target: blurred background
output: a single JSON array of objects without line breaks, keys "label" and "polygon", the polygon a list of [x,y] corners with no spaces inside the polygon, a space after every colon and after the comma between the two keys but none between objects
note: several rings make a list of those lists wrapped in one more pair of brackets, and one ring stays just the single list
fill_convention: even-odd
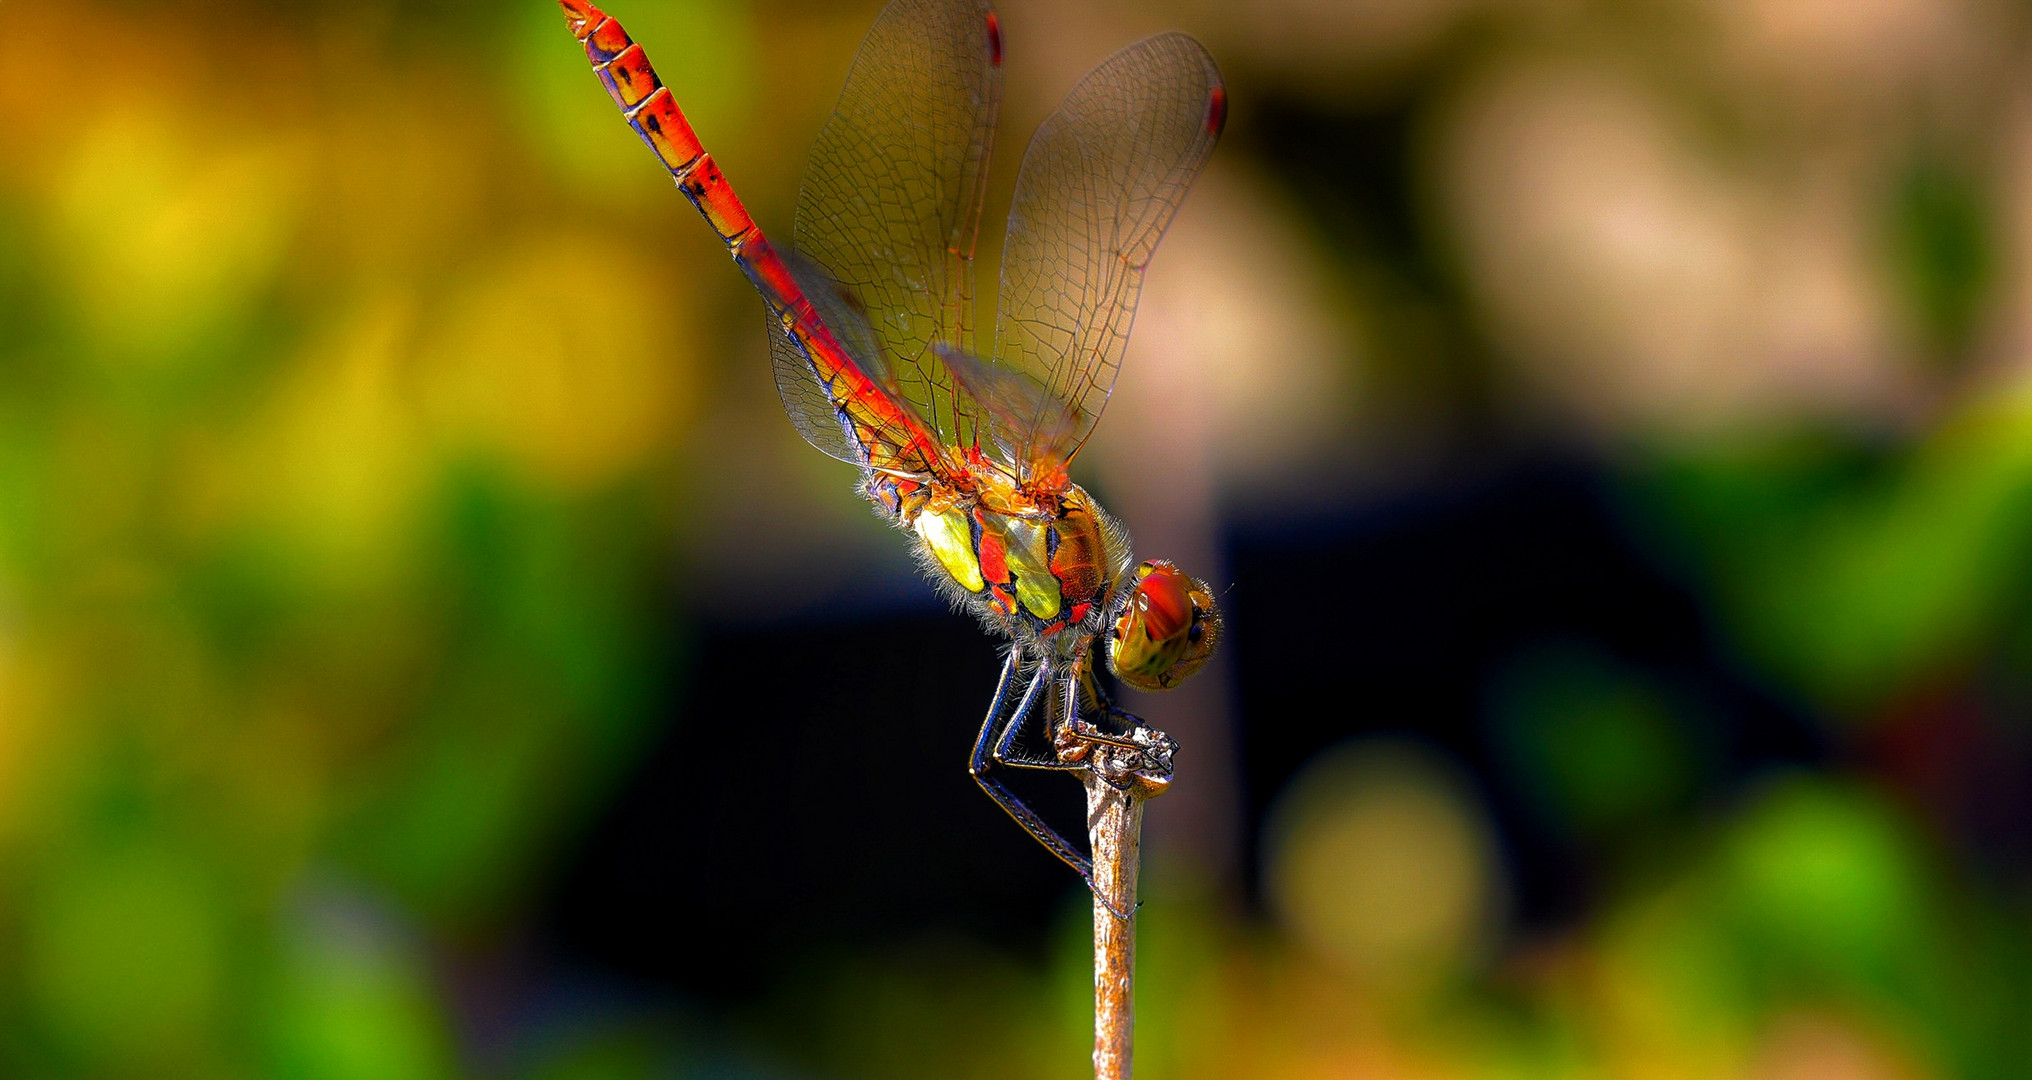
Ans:
[{"label": "blurred background", "polygon": [[[1131,704],[1184,741],[1178,788],[1150,809],[1137,1058],[1144,1078],[1919,1080],[2032,1076],[2032,63],[2032,13],[2001,0],[1006,0],[1007,98],[987,218],[999,223],[1027,133],[1086,68],[1143,33],[1182,27],[1205,40],[1231,80],[1228,135],[1156,260],[1121,385],[1077,474],[1137,535],[1223,589],[1232,635],[1219,663],[1184,691]],[[1036,1078],[1081,1075],[1089,1054],[1088,909],[1076,881],[973,788],[964,761],[997,668],[993,642],[940,604],[840,466],[801,443],[774,400],[758,303],[711,235],[613,111],[549,0],[79,0],[5,6],[0,39],[0,1074],[23,1077]],[[787,238],[802,165],[876,2],[615,0],[765,229]],[[1046,776],[1024,790],[1076,829],[1077,786]]]}]

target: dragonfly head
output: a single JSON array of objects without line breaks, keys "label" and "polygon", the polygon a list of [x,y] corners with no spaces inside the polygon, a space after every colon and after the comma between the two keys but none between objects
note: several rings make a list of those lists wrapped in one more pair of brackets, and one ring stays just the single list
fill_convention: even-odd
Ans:
[{"label": "dragonfly head", "polygon": [[1220,635],[1221,621],[1213,595],[1206,585],[1164,560],[1148,560],[1137,566],[1135,584],[1124,593],[1108,637],[1108,661],[1116,676],[1129,685],[1148,690],[1171,689],[1201,667],[1211,655]]}]

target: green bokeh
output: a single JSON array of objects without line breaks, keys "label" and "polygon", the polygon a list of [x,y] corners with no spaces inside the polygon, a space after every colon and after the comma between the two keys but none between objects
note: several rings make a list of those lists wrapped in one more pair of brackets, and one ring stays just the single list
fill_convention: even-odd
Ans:
[{"label": "green bokeh", "polygon": [[1700,767],[1700,751],[1667,695],[1637,672],[1596,647],[1570,642],[1546,644],[1527,650],[1510,661],[1507,675],[1497,682],[1491,704],[1498,744],[1515,757],[1516,774],[1562,823],[1582,834],[1598,837],[1654,823],[1690,795]]},{"label": "green bokeh", "polygon": [[1725,847],[1719,883],[1729,910],[1752,944],[1753,953],[1777,969],[1797,971],[1811,977],[1849,981],[1891,980],[1923,945],[1924,877],[1907,826],[1872,794],[1850,786],[1802,778],[1774,784],[1736,825]]},{"label": "green bokeh", "polygon": [[1921,151],[1897,179],[1889,207],[1890,266],[1924,342],[1943,359],[1960,358],[1969,347],[1994,286],[1997,269],[1996,223],[1992,218],[1991,203],[1966,166],[1940,154]]},{"label": "green bokeh", "polygon": [[305,899],[295,932],[282,942],[262,995],[269,1075],[294,1080],[427,1080],[458,1075],[451,1037],[427,967],[412,938],[387,925],[383,915],[335,894]]},{"label": "green bokeh", "polygon": [[38,880],[24,919],[24,972],[31,1001],[63,1058],[112,1073],[161,1068],[163,1074],[203,1075],[223,1048],[215,1043],[219,1023],[233,993],[232,919],[217,879],[191,855],[157,837],[133,837],[59,855]]}]

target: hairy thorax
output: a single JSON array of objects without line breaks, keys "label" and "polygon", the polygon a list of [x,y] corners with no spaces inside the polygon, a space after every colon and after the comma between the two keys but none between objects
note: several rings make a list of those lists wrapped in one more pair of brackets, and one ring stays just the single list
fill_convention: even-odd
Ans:
[{"label": "hairy thorax", "polygon": [[1123,529],[1078,486],[1070,483],[1054,494],[1032,495],[991,476],[969,493],[957,493],[877,475],[866,486],[867,495],[913,535],[930,575],[987,623],[1016,639],[1038,639],[1069,647],[1101,627],[1110,593],[1124,577],[1132,556]]}]

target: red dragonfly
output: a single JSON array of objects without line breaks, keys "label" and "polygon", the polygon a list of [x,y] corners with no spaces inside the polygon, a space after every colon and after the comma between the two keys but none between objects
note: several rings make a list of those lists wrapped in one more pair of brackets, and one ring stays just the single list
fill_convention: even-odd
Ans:
[{"label": "red dragonfly", "polygon": [[[584,0],[560,0],[570,28],[627,120],[726,244],[767,305],[776,386],[793,424],[814,447],[862,469],[861,493],[912,538],[928,577],[1011,644],[970,764],[978,783],[1019,823],[1093,885],[1089,860],[1009,790],[998,766],[1090,770],[1118,788],[1153,795],[1169,783],[1175,741],[1114,704],[1096,674],[1095,642],[1104,640],[1107,665],[1120,681],[1145,689],[1170,689],[1209,659],[1222,625],[1210,589],[1164,560],[1135,563],[1126,533],[1067,473],[1112,392],[1149,259],[1223,130],[1227,96],[1217,68],[1199,43],[1180,33],[1156,35],[1114,54],[1084,78],[1038,129],[1023,157],[1007,229],[992,356],[973,352],[973,257],[1000,94],[1002,46],[998,17],[984,0],[893,0],[867,33],[804,174],[790,253],[766,241],[637,45],[615,20]],[[1024,730],[1042,731],[1049,750],[1018,745]]]}]

